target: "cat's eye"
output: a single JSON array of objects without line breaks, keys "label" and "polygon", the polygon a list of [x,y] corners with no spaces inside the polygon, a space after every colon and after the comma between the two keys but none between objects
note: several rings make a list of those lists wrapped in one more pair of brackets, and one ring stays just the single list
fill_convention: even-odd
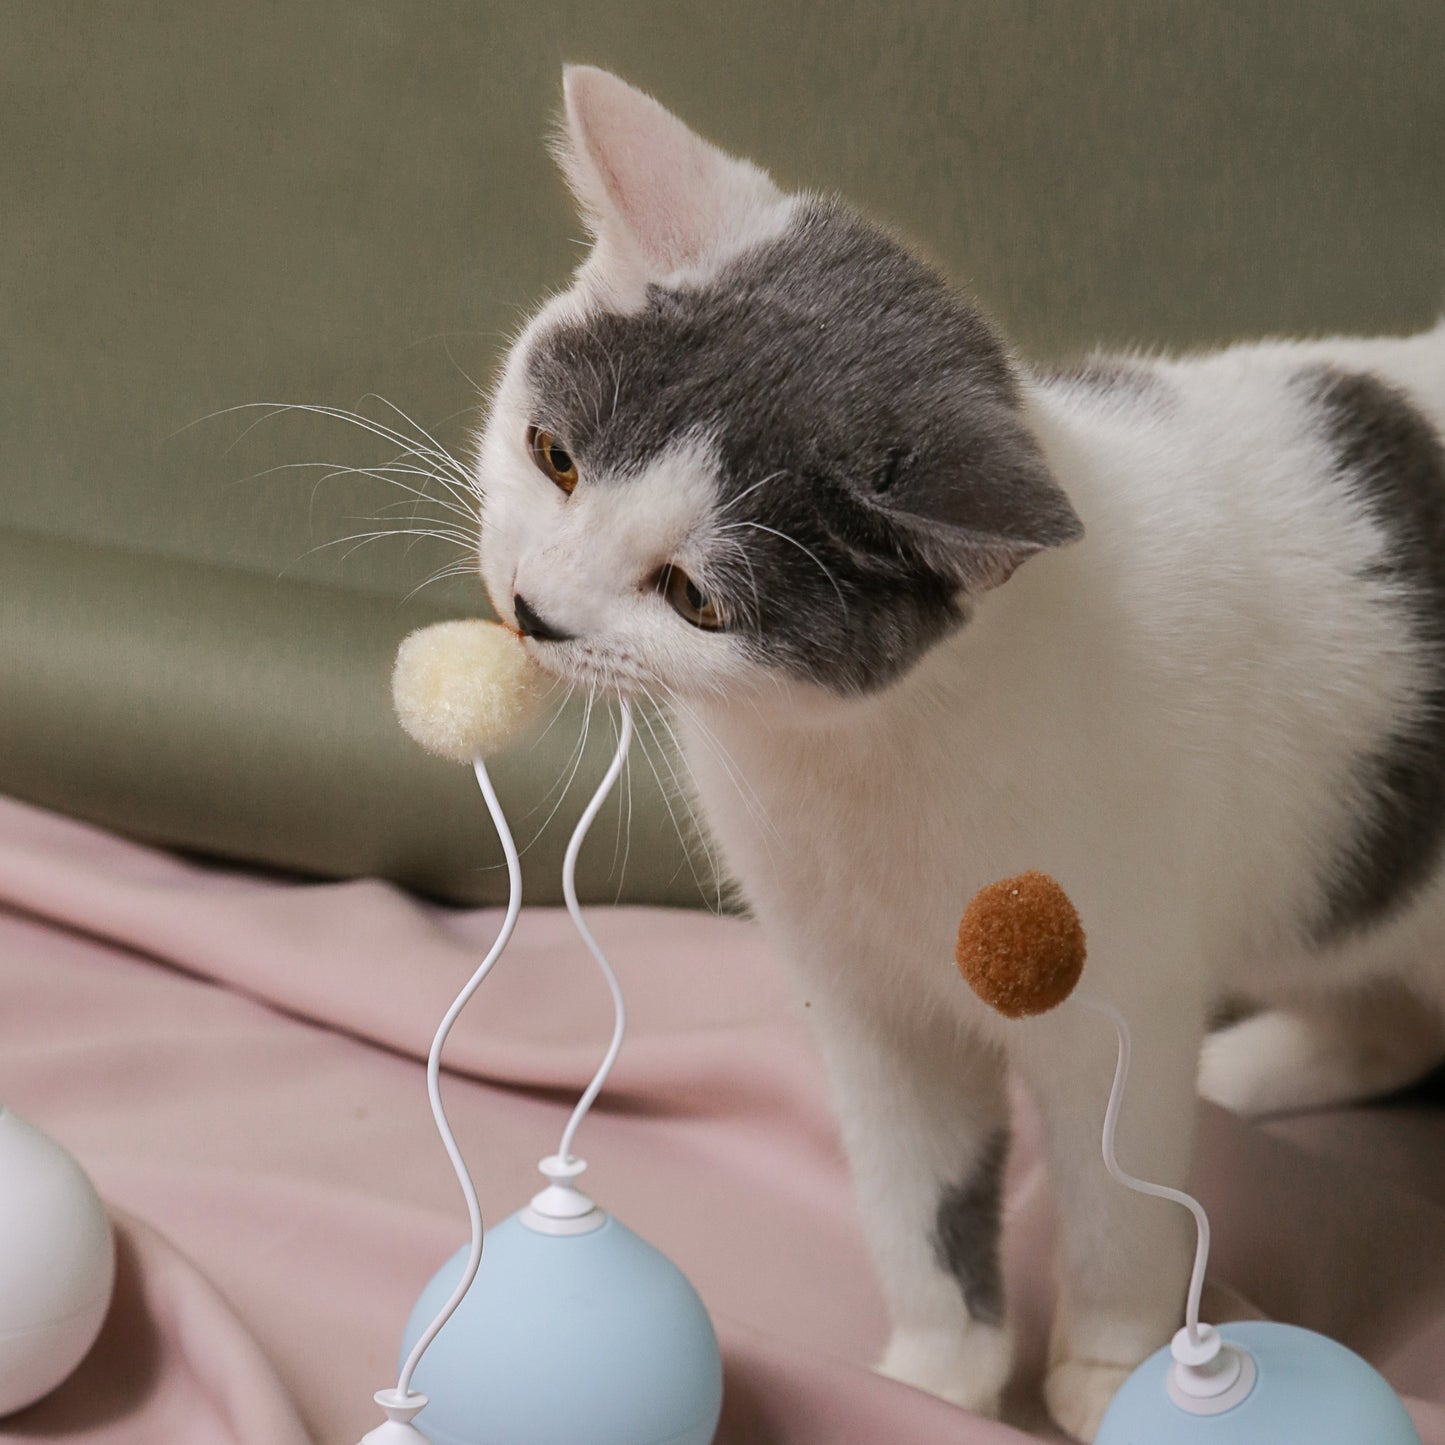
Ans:
[{"label": "cat's eye", "polygon": [[528,449],[535,464],[549,479],[565,493],[570,495],[576,486],[579,478],[577,466],[571,455],[550,431],[534,426],[528,426],[526,436]]},{"label": "cat's eye", "polygon": [[658,579],[658,589],[675,612],[690,624],[701,629],[713,631],[722,629],[726,622],[716,605],[682,568],[673,565],[663,568]]}]

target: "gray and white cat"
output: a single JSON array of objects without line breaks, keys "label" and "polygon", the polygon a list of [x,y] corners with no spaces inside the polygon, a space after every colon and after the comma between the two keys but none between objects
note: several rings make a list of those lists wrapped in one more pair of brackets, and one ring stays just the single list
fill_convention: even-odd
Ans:
[{"label": "gray and white cat", "polygon": [[[1059,1202],[1061,1297],[1045,1393],[1058,1423],[1088,1441],[1117,1385],[1178,1323],[1190,1249],[1185,1216],[1114,1186],[1096,1155],[1112,1053],[1106,1033],[1068,1016],[1005,1026],[960,985],[951,956],[961,906],[982,883],[1032,867],[1052,872],[1075,899],[1089,934],[1091,987],[1122,1004],[1136,1027],[1136,1070],[1121,1146],[1128,1167],[1158,1181],[1185,1181],[1200,1053],[1205,1093],[1243,1111],[1326,1103],[1406,1083],[1445,1054],[1445,450],[1445,327],[1408,339],[1241,346],[1194,358],[1101,360],[1065,376],[1036,371],[1012,355],[976,309],[896,240],[835,199],[782,193],[760,169],[719,152],[653,101],[604,71],[570,68],[559,157],[596,243],[573,281],[528,324],[506,364],[480,446],[481,574],[501,617],[516,620],[539,664],[572,683],[670,698],[707,821],[744,895],[813,1006],[866,1226],[895,1324],[883,1371],[980,1411],[996,1411],[1012,1358],[998,1256],[1001,1173],[1007,1149],[1006,1070],[1016,1071],[1039,1103]],[[1210,1009],[1227,994],[1267,1007],[1205,1044]]]}]

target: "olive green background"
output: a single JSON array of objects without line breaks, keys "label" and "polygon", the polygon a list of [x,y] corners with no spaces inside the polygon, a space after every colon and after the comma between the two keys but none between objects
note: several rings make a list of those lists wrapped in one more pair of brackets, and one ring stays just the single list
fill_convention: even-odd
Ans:
[{"label": "olive green background", "polygon": [[[308,465],[372,466],[397,452],[343,421],[255,408],[268,401],[355,409],[405,430],[393,404],[464,459],[484,388],[511,331],[581,256],[580,232],[544,150],[563,58],[603,63],[654,93],[712,139],[758,160],[787,185],[838,189],[907,233],[979,298],[1025,355],[1050,359],[1100,343],[1182,347],[1262,334],[1419,328],[1445,300],[1445,10],[1440,0],[1024,3],[582,3],[72,3],[0,2],[0,280],[0,789],[166,844],[320,874],[378,873],[446,898],[497,898],[498,860],[468,775],[420,757],[391,723],[386,675],[396,642],[412,626],[481,609],[476,583],[458,576],[414,589],[462,554],[435,539],[392,536],[353,549],[338,538],[412,522],[381,481]],[[615,848],[622,820],[603,821],[587,862],[584,895],[690,904],[715,899],[681,851],[651,764],[633,765],[631,850]],[[525,840],[555,802],[580,732],[576,710],[500,765],[502,792]],[[532,897],[549,898],[581,782],[526,857]],[[600,718],[582,778],[596,777],[612,731]]]}]

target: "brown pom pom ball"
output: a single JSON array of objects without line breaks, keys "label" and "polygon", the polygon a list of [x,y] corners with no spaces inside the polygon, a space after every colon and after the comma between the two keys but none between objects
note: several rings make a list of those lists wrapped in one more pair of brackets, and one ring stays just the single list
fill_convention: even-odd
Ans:
[{"label": "brown pom pom ball", "polygon": [[1079,981],[1086,958],[1085,935],[1077,913],[1062,887],[1046,873],[1031,871],[983,887],[966,907],[959,928],[955,959],[964,978],[984,1001],[1009,1018],[1020,1018],[1044,1013],[1064,1002]]}]

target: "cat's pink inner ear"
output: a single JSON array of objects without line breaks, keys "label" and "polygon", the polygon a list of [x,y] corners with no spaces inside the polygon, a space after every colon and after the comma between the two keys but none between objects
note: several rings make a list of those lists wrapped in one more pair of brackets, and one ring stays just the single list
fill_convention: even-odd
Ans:
[{"label": "cat's pink inner ear", "polygon": [[767,176],[755,167],[731,157],[702,139],[659,103],[608,72],[584,65],[565,68],[566,131],[558,158],[599,242],[633,249],[659,275],[699,264],[761,223],[782,198]]}]

